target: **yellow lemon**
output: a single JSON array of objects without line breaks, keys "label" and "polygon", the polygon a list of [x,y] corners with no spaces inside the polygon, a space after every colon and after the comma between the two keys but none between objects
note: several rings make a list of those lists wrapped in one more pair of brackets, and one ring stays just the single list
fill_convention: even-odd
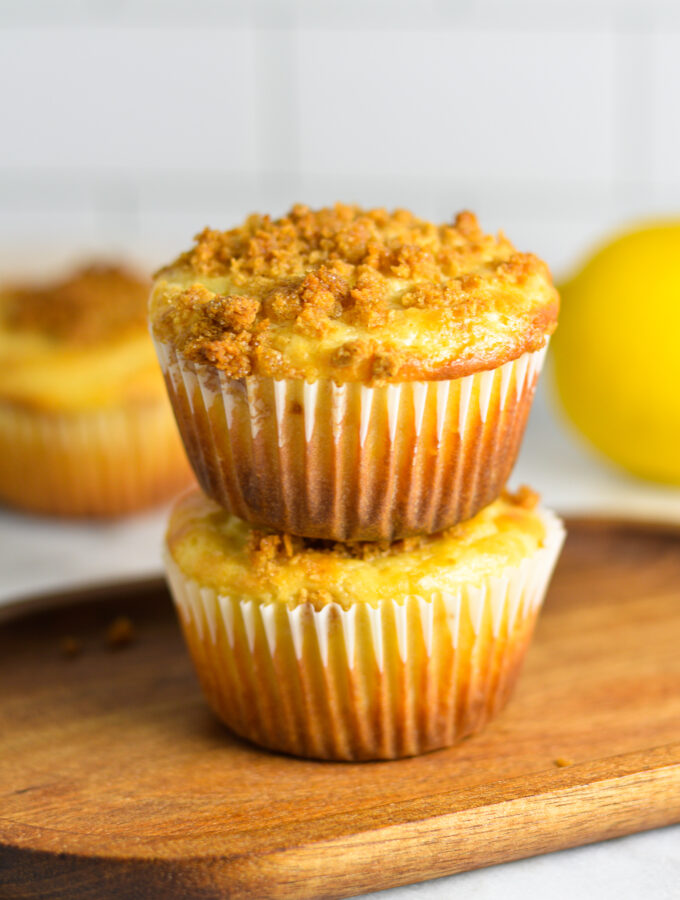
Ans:
[{"label": "yellow lemon", "polygon": [[554,371],[559,396],[571,421],[600,451],[631,472],[653,480],[680,483],[680,221],[655,224],[623,234],[595,253],[575,276],[561,288],[562,303],[559,325],[553,344]]}]

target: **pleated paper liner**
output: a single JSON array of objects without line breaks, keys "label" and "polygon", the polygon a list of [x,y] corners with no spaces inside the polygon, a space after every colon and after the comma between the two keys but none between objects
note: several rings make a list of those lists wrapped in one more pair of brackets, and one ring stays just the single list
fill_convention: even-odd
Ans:
[{"label": "pleated paper liner", "polygon": [[481,729],[506,703],[516,680],[565,534],[559,520],[549,512],[541,513],[547,531],[543,547],[517,565],[477,584],[449,592],[435,589],[375,602],[356,602],[346,610],[334,602],[317,609],[310,602],[293,606],[222,595],[187,578],[166,551],[168,578],[189,649],[207,699],[219,717],[239,735],[268,748],[300,756],[342,760],[391,759],[446,747]]},{"label": "pleated paper liner", "polygon": [[436,532],[471,517],[499,496],[515,462],[546,349],[528,354],[495,369],[452,380],[402,383],[370,388],[358,383],[336,384],[331,378],[311,382],[253,376],[233,381],[217,368],[192,364],[167,344],[156,345],[188,457],[204,491],[229,511],[253,524],[305,536],[339,540],[391,540],[412,534]]},{"label": "pleated paper liner", "polygon": [[159,404],[75,414],[43,412],[0,403],[0,501],[29,511],[50,514],[81,516],[112,516],[132,512],[167,500],[193,480],[170,409],[165,401]]}]

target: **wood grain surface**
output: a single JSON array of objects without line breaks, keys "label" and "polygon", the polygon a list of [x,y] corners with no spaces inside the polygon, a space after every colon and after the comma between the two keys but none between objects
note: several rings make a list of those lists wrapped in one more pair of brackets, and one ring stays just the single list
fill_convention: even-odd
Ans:
[{"label": "wood grain surface", "polygon": [[[0,898],[126,898],[332,898],[412,882],[680,821],[680,537],[668,530],[623,523],[574,521],[516,694],[504,713],[482,734],[450,749],[396,762],[337,764],[300,760],[267,753],[234,738],[213,718],[201,698],[164,586],[150,582],[34,604],[0,624]],[[134,642],[112,650],[105,637],[111,621],[124,614],[134,622]],[[61,648],[66,636],[81,650],[71,658]]]}]

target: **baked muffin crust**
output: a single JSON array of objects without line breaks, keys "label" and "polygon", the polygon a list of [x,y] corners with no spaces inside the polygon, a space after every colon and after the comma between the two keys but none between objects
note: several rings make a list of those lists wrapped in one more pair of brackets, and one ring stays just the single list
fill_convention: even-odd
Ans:
[{"label": "baked muffin crust", "polygon": [[194,489],[178,501],[172,513],[167,536],[168,550],[182,572],[194,581],[226,595],[263,602],[282,602],[292,607],[308,601],[318,609],[333,601],[346,608],[354,601],[373,603],[399,595],[426,594],[434,590],[453,590],[463,584],[476,584],[517,564],[541,547],[547,531],[537,507],[538,496],[525,487],[516,494],[505,493],[473,518],[437,534],[409,538],[389,544],[373,543],[337,543],[255,530]]},{"label": "baked muffin crust", "polygon": [[517,252],[504,235],[485,235],[472,212],[460,212],[452,224],[435,225],[400,209],[393,212],[340,205],[315,211],[299,204],[279,220],[254,214],[239,227],[225,232],[206,229],[197,236],[194,247],[157,274],[150,306],[151,327],[158,341],[172,343],[189,361],[216,366],[232,379],[252,375],[376,383],[421,379],[455,378],[497,366],[543,346],[555,327],[559,301],[547,266],[534,255]]}]

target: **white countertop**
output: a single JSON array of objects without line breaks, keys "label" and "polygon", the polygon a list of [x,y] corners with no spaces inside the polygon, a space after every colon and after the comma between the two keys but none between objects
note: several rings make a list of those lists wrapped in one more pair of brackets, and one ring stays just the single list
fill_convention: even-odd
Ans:
[{"label": "white countertop", "polygon": [[558,852],[443,878],[428,882],[362,895],[354,900],[470,900],[676,900],[680,895],[680,826],[673,826],[600,843]]},{"label": "white countertop", "polygon": [[[561,852],[365,896],[389,900],[449,898],[484,900],[503,896],[504,900],[594,898],[603,900],[671,900],[680,897],[680,825],[599,844]],[[166,512],[162,510],[111,524],[67,523],[27,517],[7,511],[0,512],[0,605],[20,597],[71,587],[156,574],[161,572],[160,549]],[[610,468],[577,442],[557,420],[547,404],[544,385],[535,404],[521,453],[511,484],[527,483],[542,493],[545,503],[564,513],[604,514],[659,519],[680,524],[680,491],[639,482]]]}]

